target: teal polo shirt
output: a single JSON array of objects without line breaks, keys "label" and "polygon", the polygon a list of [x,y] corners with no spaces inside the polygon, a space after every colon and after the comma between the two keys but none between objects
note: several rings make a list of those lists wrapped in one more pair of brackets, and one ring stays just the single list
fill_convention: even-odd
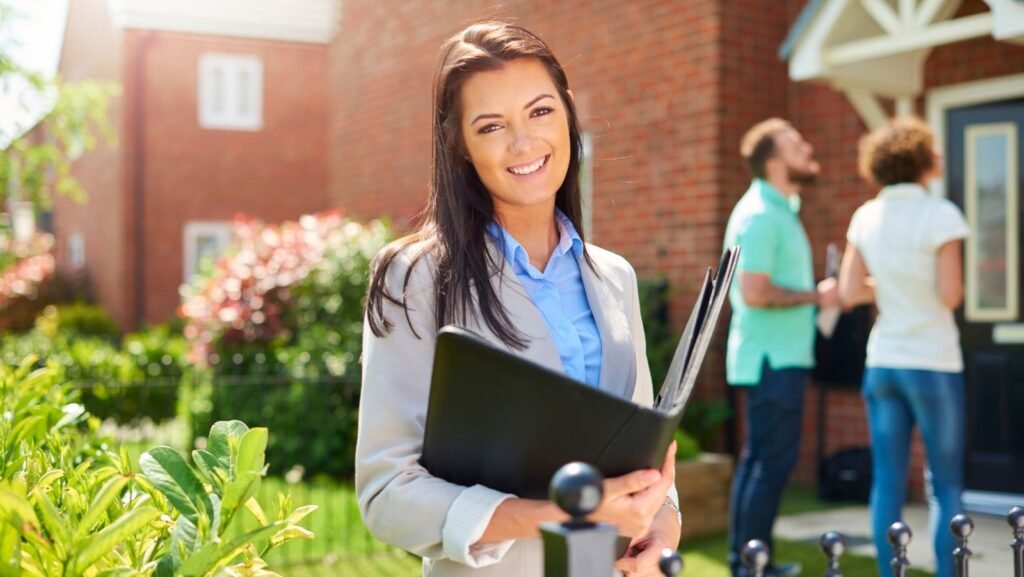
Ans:
[{"label": "teal polo shirt", "polygon": [[815,306],[807,305],[779,308],[753,308],[746,305],[741,295],[739,275],[747,272],[767,274],[774,285],[788,290],[806,291],[815,290],[811,247],[797,212],[777,189],[763,179],[755,179],[733,210],[726,229],[724,246],[740,245],[741,249],[735,280],[729,294],[732,310],[727,349],[727,381],[733,385],[757,385],[760,381],[763,362],[766,358],[773,369],[794,368],[810,368],[814,366],[813,348],[815,337]]}]

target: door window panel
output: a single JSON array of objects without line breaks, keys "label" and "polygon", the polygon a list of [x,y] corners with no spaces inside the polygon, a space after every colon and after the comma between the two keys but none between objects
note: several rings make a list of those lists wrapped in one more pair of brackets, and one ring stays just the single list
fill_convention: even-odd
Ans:
[{"label": "door window panel", "polygon": [[1018,317],[1018,202],[1016,166],[1017,146],[1017,131],[1014,123],[973,124],[965,128],[965,210],[971,232],[966,242],[966,302],[965,313],[968,321],[1013,321]]}]

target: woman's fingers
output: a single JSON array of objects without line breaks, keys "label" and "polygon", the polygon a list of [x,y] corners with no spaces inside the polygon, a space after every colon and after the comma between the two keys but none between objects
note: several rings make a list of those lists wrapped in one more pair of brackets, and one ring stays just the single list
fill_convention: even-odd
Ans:
[{"label": "woman's fingers", "polygon": [[[669,473],[674,473],[677,449],[677,441],[672,441],[667,450],[666,453],[661,470],[663,476]],[[667,475],[672,477],[675,475]]]},{"label": "woman's fingers", "polygon": [[655,484],[661,479],[661,472],[653,469],[646,469],[626,474],[618,477],[607,479],[604,486],[606,500],[635,493],[642,491]]}]

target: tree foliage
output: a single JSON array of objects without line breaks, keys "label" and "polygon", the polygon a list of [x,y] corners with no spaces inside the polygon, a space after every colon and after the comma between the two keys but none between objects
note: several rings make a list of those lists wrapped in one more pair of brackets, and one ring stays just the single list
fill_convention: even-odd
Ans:
[{"label": "tree foliage", "polygon": [[13,106],[12,115],[21,122],[8,121],[0,123],[0,191],[0,201],[5,203],[11,196],[15,200],[31,202],[38,210],[50,209],[55,194],[63,195],[80,202],[85,202],[86,192],[71,172],[72,163],[85,153],[95,148],[101,139],[112,146],[116,142],[115,132],[108,118],[110,100],[121,91],[115,83],[91,81],[66,82],[25,68],[17,63],[11,55],[15,45],[10,30],[18,15],[5,0],[0,0],[0,89],[6,102]]}]

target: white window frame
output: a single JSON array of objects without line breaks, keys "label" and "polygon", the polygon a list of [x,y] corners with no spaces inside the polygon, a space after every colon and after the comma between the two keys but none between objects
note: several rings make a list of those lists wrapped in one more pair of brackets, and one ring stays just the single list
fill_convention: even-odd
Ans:
[{"label": "white window frame", "polygon": [[[258,56],[215,53],[200,54],[198,65],[198,120],[201,128],[249,131],[260,131],[263,126],[263,64]],[[214,76],[219,73],[222,80],[221,96],[223,109],[217,110]],[[243,111],[239,100],[243,90],[241,76],[246,73],[247,85],[244,89],[248,93],[247,110]]]},{"label": "white window frame", "polygon": [[198,271],[199,260],[197,252],[201,238],[213,237],[218,244],[221,255],[231,241],[231,224],[227,221],[189,221],[184,225],[183,238],[183,277],[185,283],[191,283]]},{"label": "white window frame", "polygon": [[70,269],[75,270],[79,270],[84,268],[86,263],[85,238],[83,234],[79,232],[75,232],[70,234],[67,239],[67,263]]},{"label": "white window frame", "polygon": [[593,154],[593,139],[591,133],[584,131],[581,135],[581,142],[582,150],[579,180],[582,210],[582,224],[585,237],[592,243],[594,238],[593,223],[593,196],[594,188],[593,165],[594,161]]},{"label": "white window frame", "polygon": [[[965,315],[968,322],[1014,321],[1018,318],[1019,270],[1019,259],[1017,243],[1019,226],[1018,220],[1017,159],[1017,132],[1015,123],[1006,123],[976,124],[967,127],[963,138],[965,154],[965,173],[964,182],[965,210],[971,233],[966,242],[966,299]],[[977,233],[983,224],[979,222],[977,158],[977,141],[984,136],[1005,136],[1007,144],[1005,154],[1007,172],[1004,187],[1006,194],[1005,250],[1006,260],[1006,305],[1000,308],[981,307],[978,303],[979,282],[977,256],[979,239]]]}]

